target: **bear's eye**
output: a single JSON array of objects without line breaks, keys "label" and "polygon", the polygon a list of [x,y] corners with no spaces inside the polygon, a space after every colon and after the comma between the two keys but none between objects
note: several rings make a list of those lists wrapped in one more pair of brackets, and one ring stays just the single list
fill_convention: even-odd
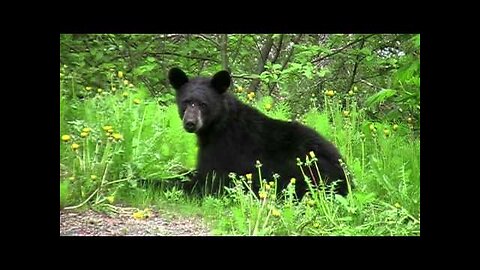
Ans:
[{"label": "bear's eye", "polygon": [[205,103],[199,103],[199,106],[203,109],[207,107]]}]

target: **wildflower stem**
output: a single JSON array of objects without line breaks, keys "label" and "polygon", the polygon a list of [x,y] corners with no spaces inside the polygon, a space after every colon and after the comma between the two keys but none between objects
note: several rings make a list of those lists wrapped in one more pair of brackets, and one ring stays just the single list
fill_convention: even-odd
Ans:
[{"label": "wildflower stem", "polygon": [[324,186],[325,184],[322,178],[319,170],[318,165],[316,161],[314,161],[315,166],[319,177],[320,183],[320,184]]},{"label": "wildflower stem", "polygon": [[103,185],[103,186],[107,186],[112,184],[121,182],[131,180],[131,177],[127,177],[129,178],[118,179],[118,180],[108,182]]},{"label": "wildflower stem", "polygon": [[309,164],[308,168],[310,172],[310,174],[312,177],[312,179],[315,185],[317,186],[317,184],[315,178],[315,177],[312,170],[310,165]]},{"label": "wildflower stem", "polygon": [[268,223],[269,219],[269,218],[271,215],[272,211],[268,211],[268,213],[264,223],[262,227],[262,229],[265,229]]},{"label": "wildflower stem", "polygon": [[362,174],[361,178],[364,179],[365,163],[365,142],[362,138],[361,140],[361,144],[362,160],[362,171],[361,169]]},{"label": "wildflower stem", "polygon": [[99,188],[97,188],[86,200],[78,205],[74,206],[66,207],[63,209],[68,210],[75,209],[80,207],[87,203],[99,190]]},{"label": "wildflower stem", "polygon": [[104,186],[105,181],[107,173],[110,163],[110,162],[109,160],[106,164],[102,178],[100,185],[98,189],[99,189],[99,190],[98,194],[97,192],[96,203],[99,201],[100,192],[101,190]]},{"label": "wildflower stem", "polygon": [[263,210],[263,209],[265,206],[267,200],[268,199],[264,198],[261,204],[261,206],[257,214],[256,219],[255,225],[253,233],[253,235],[257,235],[258,231],[259,221],[260,223],[261,214]]},{"label": "wildflower stem", "polygon": [[85,139],[85,147],[84,147],[86,151],[86,156],[88,157],[86,157],[88,164],[89,162],[88,167],[91,168],[92,168],[91,163],[90,154],[89,143],[87,137],[88,139],[88,135]]},{"label": "wildflower stem", "polygon": [[86,163],[87,159],[86,154],[86,148],[87,144],[86,143],[87,139],[85,138],[84,137],[84,142],[82,152],[83,152],[82,156],[83,164],[83,171],[85,174],[86,170],[86,166],[87,168]]},{"label": "wildflower stem", "polygon": [[263,184],[261,172],[261,168],[259,165],[258,170],[259,175],[260,187],[260,191],[263,187]]},{"label": "wildflower stem", "polygon": [[104,152],[102,158],[100,162],[102,164],[104,164],[107,158],[110,154],[111,146],[111,142],[109,141],[107,141],[107,144],[106,144]]},{"label": "wildflower stem", "polygon": [[252,189],[250,185],[246,182],[243,180],[241,180],[245,185],[250,192],[252,195],[253,193],[254,198],[258,199],[255,193]]},{"label": "wildflower stem", "polygon": [[[145,107],[143,111],[143,114],[139,129],[137,139],[136,145],[137,144],[140,142],[141,136],[142,131],[145,118],[146,112],[147,107]],[[134,156],[136,156],[136,154],[138,147],[135,147],[134,150]]]}]

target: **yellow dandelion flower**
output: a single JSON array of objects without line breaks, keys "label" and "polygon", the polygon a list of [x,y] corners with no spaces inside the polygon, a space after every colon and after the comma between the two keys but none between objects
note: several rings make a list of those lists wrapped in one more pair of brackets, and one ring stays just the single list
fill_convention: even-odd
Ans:
[{"label": "yellow dandelion flower", "polygon": [[265,199],[267,197],[267,193],[264,191],[260,191],[259,194],[259,198],[261,199]]},{"label": "yellow dandelion flower", "polygon": [[71,136],[69,135],[64,135],[60,138],[65,142],[66,142],[70,140],[71,140]]},{"label": "yellow dandelion flower", "polygon": [[335,92],[332,90],[328,90],[327,92],[326,90],[326,95],[331,97],[335,95]]},{"label": "yellow dandelion flower", "polygon": [[398,208],[401,208],[401,206],[397,201],[397,204],[396,202],[394,206]]},{"label": "yellow dandelion flower", "polygon": [[75,178],[74,176],[70,176],[72,177],[67,178],[72,181],[76,179]]},{"label": "yellow dandelion flower", "polygon": [[84,88],[86,89],[84,90],[88,91],[92,90],[92,87],[88,86]]},{"label": "yellow dandelion flower", "polygon": [[112,195],[107,197],[106,198],[107,200],[111,205],[114,201],[115,197]]},{"label": "yellow dandelion flower", "polygon": [[399,126],[396,124],[394,124],[393,127],[392,127],[395,132],[397,130]]},{"label": "yellow dandelion flower", "polygon": [[123,72],[122,71],[118,71],[118,74],[117,74],[119,78],[123,78]]},{"label": "yellow dandelion flower", "polygon": [[133,88],[133,84],[131,82],[128,86],[128,87]]},{"label": "yellow dandelion flower", "polygon": [[310,200],[307,201],[307,205],[312,206],[316,205],[315,204],[315,201],[310,199]]},{"label": "yellow dandelion flower", "polygon": [[296,179],[295,178],[292,178],[291,177],[290,182],[293,186],[296,182]]},{"label": "yellow dandelion flower", "polygon": [[140,104],[141,103],[140,99],[137,98],[132,101],[136,104]]},{"label": "yellow dandelion flower", "polygon": [[98,88],[97,91],[98,93],[102,93],[103,90],[100,88]]},{"label": "yellow dandelion flower", "polygon": [[349,111],[343,111],[343,115],[346,117],[350,116],[349,115]]},{"label": "yellow dandelion flower", "polygon": [[351,90],[347,93],[351,96],[355,95],[354,94],[354,91]]},{"label": "yellow dandelion flower", "polygon": [[107,126],[103,126],[103,130],[106,131],[113,129],[113,127],[109,125],[105,125]]},{"label": "yellow dandelion flower", "polygon": [[314,158],[315,157],[315,153],[312,151],[310,151],[309,154],[311,158]]},{"label": "yellow dandelion flower", "polygon": [[272,180],[271,182],[270,180],[269,185],[273,187],[274,186],[274,182]]},{"label": "yellow dandelion flower", "polygon": [[113,134],[112,136],[115,140],[119,140],[123,139],[123,136],[121,134],[117,133]]},{"label": "yellow dandelion flower", "polygon": [[89,133],[87,132],[81,132],[80,136],[83,137],[87,137]]},{"label": "yellow dandelion flower", "polygon": [[375,130],[375,128],[374,124],[370,124],[369,127],[370,130],[373,131]]},{"label": "yellow dandelion flower", "polygon": [[96,175],[92,175],[90,176],[91,180],[96,180],[97,178],[97,176]]},{"label": "yellow dandelion flower", "polygon": [[83,132],[89,133],[91,130],[91,128],[85,127],[87,128],[83,128],[82,131]]},{"label": "yellow dandelion flower", "polygon": [[411,117],[408,117],[407,120],[410,124],[413,120]]},{"label": "yellow dandelion flower", "polygon": [[112,92],[115,92],[116,90],[115,86],[114,88],[113,86],[111,89]]},{"label": "yellow dandelion flower", "polygon": [[128,97],[129,93],[127,92],[123,92],[122,96],[124,97]]},{"label": "yellow dandelion flower", "polygon": [[272,107],[273,106],[269,103],[267,103],[266,105],[265,103],[265,108],[267,111],[271,109]]},{"label": "yellow dandelion flower", "polygon": [[79,144],[75,143],[74,142],[71,146],[72,150],[76,150],[81,146]]},{"label": "yellow dandelion flower", "polygon": [[358,87],[357,89],[357,86],[354,86],[353,89],[355,91],[357,91]]},{"label": "yellow dandelion flower", "polygon": [[125,80],[123,81],[124,85],[128,85],[129,83],[129,81],[127,80]]},{"label": "yellow dandelion flower", "polygon": [[273,210],[272,208],[272,216],[277,217],[279,217],[281,213],[280,212],[279,210],[274,208]]},{"label": "yellow dandelion flower", "polygon": [[138,219],[143,219],[145,218],[144,213],[143,211],[139,210],[140,211],[135,211],[137,212],[133,213],[132,217],[133,215],[133,218]]},{"label": "yellow dandelion flower", "polygon": [[386,129],[384,129],[384,134],[387,136],[391,135],[390,134],[390,130]]},{"label": "yellow dandelion flower", "polygon": [[272,189],[271,188],[271,186],[267,184],[266,186],[265,184],[265,189],[268,190]]},{"label": "yellow dandelion flower", "polygon": [[248,173],[247,175],[246,173],[246,177],[248,181],[252,181],[252,173]]}]

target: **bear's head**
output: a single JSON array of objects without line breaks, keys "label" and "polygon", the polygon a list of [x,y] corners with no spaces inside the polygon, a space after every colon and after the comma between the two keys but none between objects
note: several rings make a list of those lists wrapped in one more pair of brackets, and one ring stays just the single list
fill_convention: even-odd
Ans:
[{"label": "bear's head", "polygon": [[176,98],[180,116],[182,119],[185,130],[190,133],[197,132],[207,127],[222,115],[223,102],[224,98],[223,95],[231,84],[231,78],[229,72],[225,71],[218,72],[211,78],[206,78],[200,77],[189,79],[185,73],[180,68],[171,68],[168,74],[168,78],[170,83],[176,92]]}]

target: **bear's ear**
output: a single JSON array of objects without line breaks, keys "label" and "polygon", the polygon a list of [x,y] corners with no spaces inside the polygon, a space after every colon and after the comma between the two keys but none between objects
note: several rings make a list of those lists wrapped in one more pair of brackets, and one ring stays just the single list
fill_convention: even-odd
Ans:
[{"label": "bear's ear", "polygon": [[212,77],[211,84],[217,91],[217,92],[221,94],[225,92],[228,88],[229,87],[231,82],[231,78],[229,72],[227,71],[222,71],[218,72]]},{"label": "bear's ear", "polygon": [[177,68],[171,68],[168,74],[169,81],[175,90],[177,90],[183,85],[189,81],[188,77],[187,76],[181,69]]}]

